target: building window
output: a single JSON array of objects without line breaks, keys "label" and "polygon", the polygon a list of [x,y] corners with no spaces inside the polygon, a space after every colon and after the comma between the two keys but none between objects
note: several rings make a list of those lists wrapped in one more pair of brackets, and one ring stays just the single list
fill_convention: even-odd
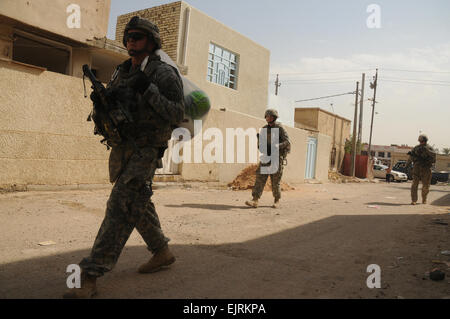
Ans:
[{"label": "building window", "polygon": [[371,151],[371,156],[374,157],[375,157],[375,151]]},{"label": "building window", "polygon": [[386,157],[385,156],[385,152],[378,152],[378,156],[382,158]]},{"label": "building window", "polygon": [[67,46],[36,36],[31,36],[23,35],[19,33],[14,34],[13,51],[13,60],[19,62],[46,68],[49,71],[65,74],[70,74],[70,57],[71,55],[70,50]]},{"label": "building window", "polygon": [[222,85],[233,89],[237,89],[237,81],[238,59],[237,55],[221,47],[214,44],[210,43],[209,48],[207,78],[208,81]]},{"label": "building window", "polygon": [[387,155],[388,158],[391,158],[391,152],[388,152]]}]

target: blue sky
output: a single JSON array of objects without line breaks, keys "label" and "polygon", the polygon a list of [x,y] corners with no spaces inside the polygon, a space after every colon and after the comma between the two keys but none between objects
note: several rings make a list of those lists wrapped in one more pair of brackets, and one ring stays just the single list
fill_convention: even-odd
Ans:
[{"label": "blue sky", "polygon": [[[189,0],[188,3],[262,45],[271,51],[271,66],[269,105],[280,109],[283,122],[291,125],[294,107],[320,107],[353,120],[353,95],[317,101],[312,103],[297,103],[293,101],[353,91],[362,72],[366,71],[366,99],[374,93],[368,87],[367,82],[375,74],[375,68],[380,67],[377,112],[375,117],[373,142],[377,144],[415,144],[419,132],[428,133],[431,143],[441,148],[450,146],[450,1],[445,0],[415,1],[395,0],[347,0],[343,1],[329,0],[282,0],[278,1],[260,0],[230,0],[226,1],[212,0]],[[118,15],[174,1],[112,0],[108,38],[115,38],[115,24]],[[381,29],[369,29],[365,23],[369,15],[366,11],[369,4],[378,4],[381,10]],[[363,125],[363,140],[368,141],[371,107],[366,102]],[[281,85],[279,96],[275,98],[273,81],[276,73],[280,73]]]}]

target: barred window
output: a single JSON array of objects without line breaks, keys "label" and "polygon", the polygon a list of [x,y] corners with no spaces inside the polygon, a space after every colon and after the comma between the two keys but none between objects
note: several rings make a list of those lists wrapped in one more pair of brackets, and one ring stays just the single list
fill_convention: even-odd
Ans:
[{"label": "barred window", "polygon": [[209,48],[207,78],[208,81],[222,85],[233,89],[237,89],[238,56],[236,54],[229,51],[217,45],[210,43]]}]

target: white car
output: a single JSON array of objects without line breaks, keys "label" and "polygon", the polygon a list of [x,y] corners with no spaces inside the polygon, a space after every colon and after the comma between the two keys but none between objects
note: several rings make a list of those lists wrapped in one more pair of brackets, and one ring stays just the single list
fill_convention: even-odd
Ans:
[{"label": "white car", "polygon": [[[373,167],[374,177],[386,179],[387,170],[389,167],[385,165],[377,164],[376,163]],[[408,179],[407,175],[401,172],[391,170],[391,174],[390,181],[393,181],[406,182]]]}]

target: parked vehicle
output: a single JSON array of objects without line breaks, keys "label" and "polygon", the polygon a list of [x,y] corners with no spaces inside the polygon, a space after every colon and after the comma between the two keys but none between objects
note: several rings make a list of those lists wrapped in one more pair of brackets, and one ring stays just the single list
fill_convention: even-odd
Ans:
[{"label": "parked vehicle", "polygon": [[[373,177],[386,179],[387,170],[389,167],[385,165],[379,164],[374,164],[373,169],[374,175],[375,176]],[[408,176],[405,174],[396,170],[392,169],[390,175],[390,181],[405,182],[408,180]]]},{"label": "parked vehicle", "polygon": [[[438,182],[448,182],[449,178],[449,172],[439,171],[435,171],[433,168],[432,173],[432,177],[431,184],[434,185]],[[409,180],[412,180],[412,172],[413,164],[407,169],[405,168],[406,162],[407,161],[401,160],[396,163],[393,168],[397,171],[407,174]]]}]

